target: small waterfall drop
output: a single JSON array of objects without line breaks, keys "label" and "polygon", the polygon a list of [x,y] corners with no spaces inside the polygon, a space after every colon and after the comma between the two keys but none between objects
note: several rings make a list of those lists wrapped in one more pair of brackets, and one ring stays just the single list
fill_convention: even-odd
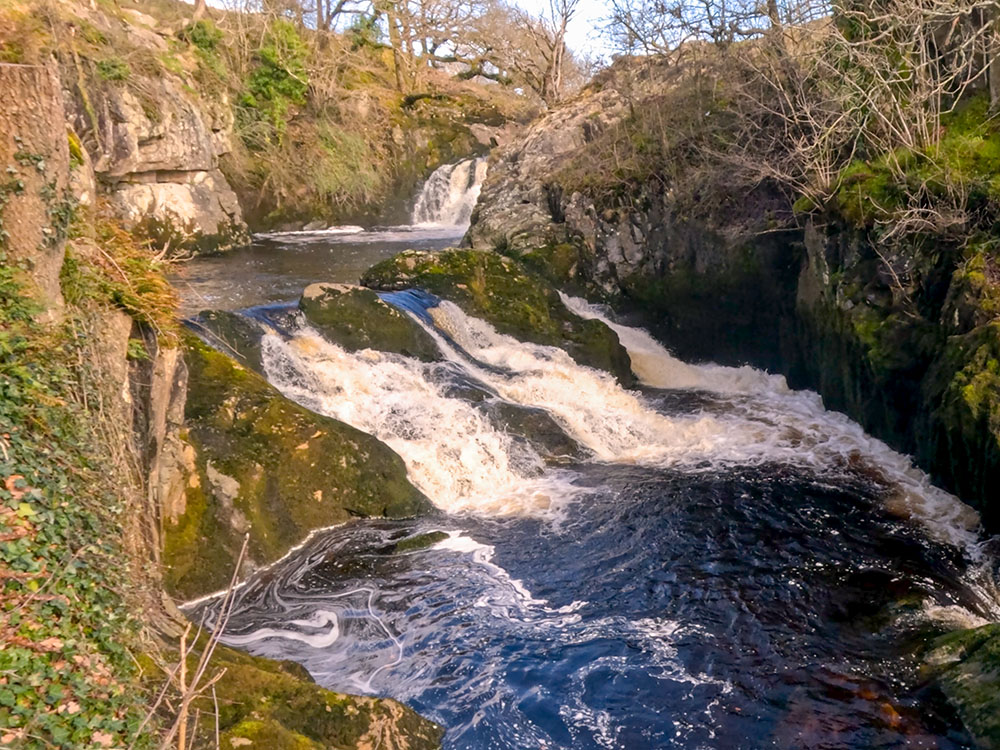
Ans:
[{"label": "small waterfall drop", "polygon": [[416,225],[461,226],[468,224],[480,192],[481,186],[487,172],[487,157],[479,157],[441,166],[433,172],[424,185],[415,204],[412,215],[412,223]]}]

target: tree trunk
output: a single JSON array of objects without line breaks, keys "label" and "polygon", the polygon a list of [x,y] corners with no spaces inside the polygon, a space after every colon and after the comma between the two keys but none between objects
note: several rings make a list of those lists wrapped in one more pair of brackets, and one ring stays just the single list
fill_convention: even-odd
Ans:
[{"label": "tree trunk", "polygon": [[192,23],[195,23],[203,17],[207,12],[206,0],[195,0],[195,7],[192,19]]}]

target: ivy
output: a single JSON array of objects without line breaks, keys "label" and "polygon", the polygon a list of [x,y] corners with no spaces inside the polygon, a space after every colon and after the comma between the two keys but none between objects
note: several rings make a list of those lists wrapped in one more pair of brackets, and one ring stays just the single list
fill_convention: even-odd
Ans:
[{"label": "ivy", "polygon": [[[135,667],[126,646],[135,640],[138,625],[128,612],[123,593],[129,579],[121,551],[120,524],[123,502],[106,480],[111,474],[91,429],[92,416],[72,398],[82,375],[75,369],[81,342],[70,325],[53,331],[33,321],[38,307],[25,295],[10,264],[0,252],[0,592],[0,746],[25,749],[125,747],[133,739],[143,715],[143,697],[136,689]],[[141,738],[136,747],[149,746]]]}]

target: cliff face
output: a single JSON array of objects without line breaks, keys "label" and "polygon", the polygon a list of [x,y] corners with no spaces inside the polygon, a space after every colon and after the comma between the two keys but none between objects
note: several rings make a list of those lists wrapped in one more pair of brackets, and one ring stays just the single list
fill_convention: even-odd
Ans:
[{"label": "cliff face", "polygon": [[915,239],[911,244],[882,247],[869,230],[835,211],[782,224],[771,219],[786,198],[763,187],[746,193],[741,202],[710,210],[680,204],[664,181],[627,185],[625,194],[610,202],[584,189],[571,192],[560,183],[569,162],[607,127],[608,117],[629,116],[613,92],[599,90],[564,106],[535,123],[523,139],[501,151],[492,165],[465,242],[516,256],[563,285],[644,313],[661,338],[681,357],[732,364],[749,363],[788,375],[791,385],[818,390],[830,408],[843,411],[896,448],[911,455],[941,483],[978,508],[988,529],[1000,529],[1000,508],[992,490],[1000,476],[1000,327],[996,320],[1000,277],[990,253],[969,243]]},{"label": "cliff face", "polygon": [[63,124],[64,118],[59,93],[58,79],[52,67],[0,64],[0,91],[9,103],[0,110],[0,163],[5,172],[0,178],[0,247],[8,256],[2,261],[21,268],[22,273],[45,303],[50,315],[57,315],[63,304],[59,281],[71,208],[68,202],[69,155]]},{"label": "cliff face", "polygon": [[83,147],[76,152],[82,171],[92,170],[99,188],[124,224],[176,249],[223,250],[248,239],[239,199],[219,169],[220,159],[232,150],[234,118],[227,98],[198,93],[203,90],[184,67],[167,70],[161,61],[169,57],[175,28],[136,11],[128,11],[120,18],[81,5],[72,9],[77,23],[91,39],[111,39],[125,30],[135,51],[140,49],[149,62],[141,66],[131,66],[116,57],[97,61],[94,74],[91,61],[81,56],[74,41],[61,54],[64,98],[70,124]]}]

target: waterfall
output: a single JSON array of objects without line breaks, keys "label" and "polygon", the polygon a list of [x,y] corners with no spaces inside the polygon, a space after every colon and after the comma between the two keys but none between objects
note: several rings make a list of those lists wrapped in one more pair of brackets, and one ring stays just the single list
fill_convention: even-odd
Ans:
[{"label": "waterfall", "polygon": [[415,204],[412,215],[412,223],[416,225],[460,226],[468,224],[480,192],[481,186],[487,170],[487,157],[480,157],[442,166],[435,170],[423,186]]},{"label": "waterfall", "polygon": [[[964,547],[975,546],[976,513],[934,484],[912,463],[841,414],[825,410],[816,393],[789,390],[783,378],[746,367],[694,366],[678,361],[642,330],[618,325],[582,300],[563,298],[570,308],[586,317],[603,319],[616,330],[644,384],[657,388],[690,389],[712,395],[718,406],[688,414],[666,415],[655,408],[641,392],[623,389],[609,374],[578,365],[562,349],[521,342],[462,312],[456,305],[428,296],[402,304],[439,344],[447,363],[429,364],[369,350],[352,354],[341,349],[304,324],[289,336],[266,335],[262,348],[268,378],[287,396],[316,411],[347,422],[385,441],[405,459],[413,481],[443,510],[497,514],[549,514],[575,495],[563,478],[546,469],[533,448],[515,443],[468,403],[449,394],[432,375],[434,368],[446,367],[483,386],[507,403],[546,411],[564,431],[598,461],[663,467],[695,473],[727,466],[758,466],[775,463],[806,468],[821,474],[862,473],[887,488],[885,502],[894,514],[919,520],[933,537]],[[394,295],[386,295],[388,302],[400,304]]]}]

